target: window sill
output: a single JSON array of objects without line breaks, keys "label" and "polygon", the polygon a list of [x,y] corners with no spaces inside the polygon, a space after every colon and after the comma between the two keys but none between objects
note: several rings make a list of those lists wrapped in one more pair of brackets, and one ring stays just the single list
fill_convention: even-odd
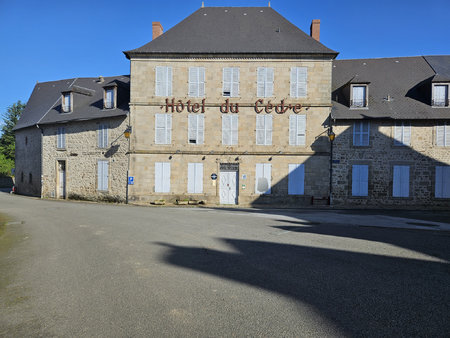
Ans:
[{"label": "window sill", "polygon": [[62,151],[60,152],[64,151],[68,151],[67,150],[66,148],[56,148],[57,151]]}]

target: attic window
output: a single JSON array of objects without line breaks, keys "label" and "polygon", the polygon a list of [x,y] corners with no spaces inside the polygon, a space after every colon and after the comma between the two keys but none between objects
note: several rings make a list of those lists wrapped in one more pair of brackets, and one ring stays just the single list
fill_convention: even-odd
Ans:
[{"label": "attic window", "polygon": [[115,87],[106,87],[104,91],[104,108],[107,109],[112,109],[116,107],[116,92]]},{"label": "attic window", "polygon": [[351,108],[363,108],[368,106],[367,97],[367,85],[363,84],[358,84],[356,85],[352,85],[351,88],[351,100],[350,104]]},{"label": "attic window", "polygon": [[62,111],[66,113],[71,112],[72,110],[72,93],[68,92],[62,94]]},{"label": "attic window", "polygon": [[448,107],[449,105],[449,84],[435,84],[434,86],[433,84],[432,106],[437,107]]}]

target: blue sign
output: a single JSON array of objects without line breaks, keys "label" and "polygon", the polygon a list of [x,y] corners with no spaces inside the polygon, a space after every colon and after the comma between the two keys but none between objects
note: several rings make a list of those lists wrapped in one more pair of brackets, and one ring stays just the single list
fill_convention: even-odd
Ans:
[{"label": "blue sign", "polygon": [[213,173],[212,175],[211,173],[211,178],[212,180],[216,180],[217,178],[217,174]]},{"label": "blue sign", "polygon": [[130,177],[132,176],[128,177],[128,185],[134,185],[134,177]]}]

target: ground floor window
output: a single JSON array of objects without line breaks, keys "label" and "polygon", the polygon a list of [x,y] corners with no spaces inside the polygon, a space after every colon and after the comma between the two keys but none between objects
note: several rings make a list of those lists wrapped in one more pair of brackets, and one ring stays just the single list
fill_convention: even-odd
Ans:
[{"label": "ground floor window", "polygon": [[188,163],[188,193],[202,193],[203,191],[203,164],[201,163]]},{"label": "ground floor window", "polygon": [[169,162],[156,162],[155,165],[155,192],[163,192],[165,193],[170,192],[170,177],[171,171]]},{"label": "ground floor window", "polygon": [[255,184],[255,193],[258,194],[270,194],[271,192],[271,164],[264,163],[257,163],[256,166],[256,171],[255,175],[256,179]]},{"label": "ground floor window", "polygon": [[450,198],[450,166],[436,166],[436,170],[435,191],[435,197],[438,198]]},{"label": "ground floor window", "polygon": [[409,170],[410,170],[409,166],[402,166],[398,165],[400,166],[394,166],[393,169],[393,197],[409,197]]},{"label": "ground floor window", "polygon": [[108,169],[109,165],[108,161],[103,160],[99,160],[98,163],[98,190],[103,191],[107,191],[108,189]]},{"label": "ground floor window", "polygon": [[368,165],[353,165],[352,168],[352,196],[368,196]]},{"label": "ground floor window", "polygon": [[304,165],[302,164],[289,164],[288,187],[288,194],[291,195],[303,195],[304,193]]}]

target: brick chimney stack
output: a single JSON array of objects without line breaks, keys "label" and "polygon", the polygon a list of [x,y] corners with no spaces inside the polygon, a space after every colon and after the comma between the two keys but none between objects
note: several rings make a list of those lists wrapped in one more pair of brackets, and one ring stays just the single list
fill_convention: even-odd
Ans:
[{"label": "brick chimney stack", "polygon": [[153,40],[160,36],[162,33],[163,35],[163,30],[162,26],[160,22],[152,22],[152,38]]},{"label": "brick chimney stack", "polygon": [[316,40],[320,42],[320,20],[318,19],[313,19],[310,28],[310,36]]}]

